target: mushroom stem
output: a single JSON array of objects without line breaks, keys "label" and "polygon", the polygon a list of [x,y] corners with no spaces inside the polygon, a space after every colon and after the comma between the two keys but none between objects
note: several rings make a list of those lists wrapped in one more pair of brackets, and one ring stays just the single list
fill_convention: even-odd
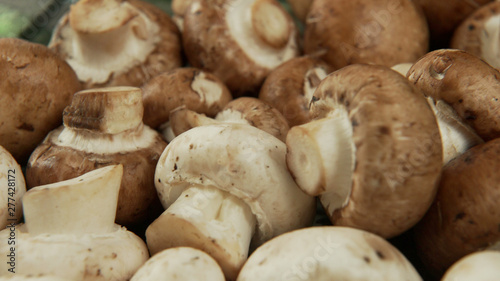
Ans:
[{"label": "mushroom stem", "polygon": [[164,249],[179,246],[189,246],[200,249],[210,254],[218,262],[228,278],[234,280],[240,268],[247,259],[251,240],[255,231],[256,219],[248,205],[241,200],[230,194],[215,188],[193,185],[183,191],[178,198],[146,231],[146,235],[150,251],[153,255]]},{"label": "mushroom stem", "polygon": [[443,164],[447,163],[454,158],[463,153],[470,148],[484,142],[469,126],[462,122],[460,118],[452,107],[443,101],[435,101],[429,96],[427,100],[437,118],[443,147]]},{"label": "mushroom stem", "polygon": [[253,28],[259,38],[271,46],[277,48],[283,48],[287,43],[291,33],[289,22],[284,11],[279,6],[280,4],[273,0],[256,0],[252,6],[251,11],[252,15],[251,19]]},{"label": "mushroom stem", "polygon": [[115,220],[118,197],[123,171],[122,165],[113,165],[98,169],[73,179],[36,187],[27,192],[23,198],[23,208],[25,219],[25,224],[29,233],[33,235],[44,234],[97,234],[108,233],[116,230]]},{"label": "mushroom stem", "polygon": [[325,202],[330,202],[328,206],[325,205],[330,213],[346,205],[351,191],[352,181],[352,175],[354,167],[355,157],[355,149],[352,137],[352,127],[345,109],[339,108],[332,112],[329,116],[298,126],[292,127],[288,134],[286,141],[287,147],[287,164],[297,183],[302,190],[308,194],[314,196],[325,196],[330,199]]}]

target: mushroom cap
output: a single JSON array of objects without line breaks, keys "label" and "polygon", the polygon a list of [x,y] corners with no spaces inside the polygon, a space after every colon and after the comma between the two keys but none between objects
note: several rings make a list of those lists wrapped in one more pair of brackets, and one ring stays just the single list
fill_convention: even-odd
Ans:
[{"label": "mushroom cap", "polygon": [[21,199],[26,192],[26,186],[24,176],[21,167],[7,150],[0,145],[0,180],[2,183],[3,189],[0,195],[0,228],[3,229],[9,224],[13,223],[18,223],[21,219],[23,214],[22,210]]},{"label": "mushroom cap", "polygon": [[208,254],[198,249],[187,247],[178,247],[164,250],[151,257],[136,273],[130,281],[168,280],[175,281],[200,281],[204,280],[211,281],[224,281],[225,279],[223,272],[215,260]]},{"label": "mushroom cap", "polygon": [[463,50],[469,53],[481,58],[494,67],[498,69],[500,66],[500,61],[498,58],[499,47],[498,46],[498,35],[500,31],[499,25],[500,23],[500,3],[496,1],[487,4],[477,9],[464,20],[455,30],[450,44],[450,48]]},{"label": "mushroom cap", "polygon": [[[191,65],[204,69],[215,74],[225,83],[235,97],[257,92],[263,81],[270,71],[286,60],[296,57],[299,53],[297,40],[298,32],[291,17],[276,0],[255,0],[251,1],[245,0],[226,0],[222,1],[208,0],[199,0],[190,5],[184,17],[183,45],[186,56]],[[269,14],[269,19],[279,18],[287,22],[285,24],[290,31],[284,46],[278,48],[274,47],[259,36],[253,27],[252,16],[256,9],[253,3],[262,3],[273,6],[271,10],[274,14]],[[270,22],[260,27],[271,31],[274,23]]]},{"label": "mushroom cap", "polygon": [[304,33],[304,50],[306,54],[315,54],[338,70],[348,64],[363,63],[378,64],[390,67],[399,63],[415,61],[427,52],[429,40],[429,32],[424,16],[412,1],[402,0],[353,0],[349,1],[337,0],[315,0],[312,5],[306,20],[306,25]]},{"label": "mushroom cap", "polygon": [[[117,225],[114,232],[102,234],[65,235],[61,234],[41,234],[33,236],[28,233],[24,224],[18,224],[15,231],[16,243],[15,250],[17,267],[16,274],[27,275],[52,275],[73,280],[129,280],[139,267],[146,262],[149,256],[147,248],[143,240],[131,232]],[[10,246],[5,242],[0,248],[1,255],[5,257],[10,253]],[[5,229],[0,232],[0,238],[6,241],[10,234],[10,229]],[[1,272],[6,272],[9,267],[8,263],[3,262],[0,266]]]},{"label": "mushroom cap", "polygon": [[20,164],[24,164],[33,150],[45,137],[49,132],[62,124],[62,111],[71,101],[72,95],[79,90],[81,86],[74,72],[68,64],[43,45],[32,43],[20,39],[10,38],[1,38],[0,43],[0,72],[2,76],[0,83],[0,144],[10,152]]},{"label": "mushroom cap", "polygon": [[210,117],[214,117],[233,97],[225,85],[217,76],[203,70],[191,67],[185,68],[178,68],[155,77],[142,87],[143,91],[144,117],[144,123],[153,128],[157,128],[164,123],[169,121],[170,112],[176,108],[183,105],[187,108],[196,112],[205,114]]},{"label": "mushroom cap", "polygon": [[441,281],[488,281],[497,279],[500,274],[500,252],[494,251],[481,251],[467,255],[452,265],[446,272]]},{"label": "mushroom cap", "polygon": [[436,101],[442,100],[450,105],[457,113],[464,123],[468,125],[482,138],[486,141],[500,137],[500,91],[500,72],[475,56],[463,51],[449,49],[444,50],[438,50],[428,53],[415,63],[407,75],[409,81],[413,84],[426,96],[432,97]]},{"label": "mushroom cap", "polygon": [[288,122],[290,127],[305,123],[311,120],[309,113],[309,105],[314,91],[321,81],[332,71],[331,67],[324,62],[315,58],[308,56],[304,56],[291,59],[274,69],[267,77],[259,93],[259,99],[268,103],[281,112]]},{"label": "mushroom cap", "polygon": [[500,208],[498,203],[500,199],[500,190],[498,186],[500,179],[500,139],[496,139],[476,146],[450,161],[443,169],[437,195],[433,204],[426,215],[415,228],[415,239],[418,251],[422,260],[433,275],[439,276],[456,261],[468,254],[500,242],[499,224]]},{"label": "mushroom cap", "polygon": [[312,227],[289,232],[274,238],[256,249],[249,258],[240,272],[237,281],[256,280],[313,280],[317,281],[340,280],[423,280],[406,258],[394,247],[384,239],[371,233],[347,227],[325,226],[323,227]]},{"label": "mushroom cap", "polygon": [[256,233],[253,238],[254,245],[258,245],[271,238],[287,231],[310,225],[314,216],[315,206],[314,198],[305,194],[298,188],[286,167],[285,157],[286,147],[283,142],[263,131],[251,126],[243,124],[222,124],[196,127],[176,137],[167,147],[161,156],[156,169],[155,182],[159,197],[164,207],[167,208],[176,200],[183,190],[193,184],[197,185],[214,187],[229,193],[245,202],[251,209],[257,220]]},{"label": "mushroom cap", "polygon": [[[121,1],[111,0],[85,1],[75,3],[70,12],[62,17],[55,29],[49,45],[58,55],[72,65],[79,78],[87,89],[99,87],[116,86],[141,86],[153,77],[163,72],[182,66],[180,31],[167,14],[157,7],[144,1],[138,0],[129,0]],[[98,36],[104,34],[108,30],[101,30],[103,26],[112,29],[118,30],[119,34],[126,34],[139,43],[127,43],[127,39],[112,41],[113,35],[93,38],[94,35]],[[82,51],[90,51],[96,54],[83,60],[77,52],[80,43],[90,39],[96,40],[103,45],[102,49],[91,50],[98,47],[98,44],[82,47]],[[79,31],[83,34],[81,40],[78,35]],[[105,24],[99,20],[108,19]],[[92,7],[90,12],[85,5]],[[131,31],[122,30],[124,26]],[[116,2],[117,7],[109,4]],[[90,15],[97,14],[95,18]],[[91,32],[82,28],[93,30]],[[104,8],[110,8],[110,12]],[[72,16],[78,18],[72,20]],[[133,25],[127,25],[133,21]],[[105,41],[111,39],[110,43]],[[114,12],[111,8],[117,9]]]},{"label": "mushroom cap", "polygon": [[301,22],[305,22],[307,14],[308,14],[310,7],[312,4],[313,0],[286,0],[286,1],[290,6],[291,9],[293,13]]},{"label": "mushroom cap", "polygon": [[[400,234],[416,224],[423,216],[431,204],[435,195],[442,164],[442,145],[438,126],[434,115],[423,95],[400,74],[384,66],[366,65],[351,65],[333,73],[323,80],[316,90],[311,107],[311,113],[314,119],[322,118],[335,111],[346,110],[352,130],[352,139],[354,150],[351,190],[347,204],[330,214],[331,221],[335,225],[356,227],[373,232],[386,238]],[[325,189],[326,182],[320,182]],[[289,148],[288,153],[295,153]]]}]

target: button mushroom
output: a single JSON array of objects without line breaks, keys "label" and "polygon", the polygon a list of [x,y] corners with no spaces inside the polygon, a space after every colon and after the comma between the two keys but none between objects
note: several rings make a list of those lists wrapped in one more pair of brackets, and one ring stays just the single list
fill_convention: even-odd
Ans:
[{"label": "button mushroom", "polygon": [[424,16],[411,0],[353,0],[349,1],[339,0],[314,0],[306,20],[306,25],[304,33],[304,50],[306,54],[317,54],[323,60],[332,65],[336,70],[350,64],[361,63],[379,64],[390,67],[399,63],[415,61],[427,52],[429,40],[429,32]]},{"label": "button mushroom", "polygon": [[500,73],[477,57],[459,50],[438,50],[427,54],[414,64],[407,75],[408,79],[427,97],[437,114],[444,145],[445,162],[475,145],[496,138],[500,137],[500,85]]},{"label": "button mushroom", "polygon": [[466,256],[455,263],[446,272],[441,281],[485,281],[496,280],[500,275],[500,252],[494,251],[480,251]]},{"label": "button mushroom", "polygon": [[314,92],[319,84],[332,70],[326,63],[317,59],[308,56],[291,59],[284,63],[272,71],[266,79],[259,93],[259,99],[265,101],[281,112],[288,122],[290,127],[302,124],[310,121],[309,110],[309,104]]},{"label": "button mushroom", "polygon": [[130,281],[145,281],[158,280],[181,281],[200,281],[204,280],[211,281],[225,281],[222,270],[214,259],[203,251],[197,249],[186,247],[178,247],[164,250],[148,260],[136,273]]},{"label": "button mushroom", "polygon": [[5,229],[6,225],[16,224],[22,219],[22,210],[21,199],[26,191],[26,186],[24,176],[21,167],[12,156],[4,147],[0,146],[0,179],[2,183],[2,190],[0,194],[0,229]]},{"label": "button mushroom", "polygon": [[314,95],[311,105],[311,113],[314,118],[311,122],[291,128],[286,138],[287,152],[287,164],[299,187],[309,195],[318,196],[329,217],[334,225],[349,226],[367,230],[387,238],[395,236],[409,229],[421,219],[431,204],[435,194],[441,169],[442,156],[441,141],[436,120],[424,97],[400,74],[384,66],[362,65],[351,65],[332,73],[320,83]]},{"label": "button mushroom", "polygon": [[215,119],[209,118],[202,114],[197,113],[184,107],[177,108],[171,112],[170,119],[170,125],[174,134],[178,135],[194,127],[205,125],[223,123],[238,123],[251,125],[264,131],[274,136],[284,142],[289,129],[288,123],[280,112],[266,103],[256,98],[248,97],[240,97],[228,103],[223,110],[216,115]]},{"label": "button mushroom", "polygon": [[185,53],[191,65],[212,72],[226,84],[235,97],[251,93],[256,94],[263,81],[270,71],[282,63],[299,55],[297,39],[298,32],[291,17],[276,0],[226,0],[222,1],[204,0],[199,0],[190,5],[184,16],[183,44]]},{"label": "button mushroom", "polygon": [[82,88],[75,73],[68,64],[59,58],[45,46],[13,38],[0,38],[0,72],[3,76],[0,80],[0,144],[10,152],[20,164],[24,165],[32,152],[50,131],[61,125],[62,110],[71,102],[72,95]]},{"label": "button mushroom", "polygon": [[153,77],[161,73],[182,66],[180,34],[175,24],[166,13],[149,3],[138,0],[81,0],[72,5],[70,11],[62,17],[52,36],[49,46],[71,65],[87,89],[96,87],[115,86],[140,86]]},{"label": "button mushroom", "polygon": [[251,255],[239,274],[237,281],[262,280],[294,280],[315,281],[338,280],[363,280],[398,281],[402,280],[415,281],[423,280],[407,259],[395,248],[384,239],[368,232],[346,227],[326,226],[328,227],[314,227],[293,231],[274,238],[260,247]]},{"label": "button mushroom", "polygon": [[153,181],[156,164],[166,144],[160,134],[142,123],[143,114],[142,95],[139,88],[127,87],[112,87],[81,91],[75,94],[71,105],[64,110],[64,125],[50,133],[42,144],[40,144],[30,157],[26,171],[26,180],[29,188],[39,185],[52,183],[76,177],[97,168],[113,164],[122,164],[125,170],[120,195],[117,212],[117,220],[119,224],[130,226],[158,216],[161,212],[161,205],[158,199]]},{"label": "button mushroom", "polygon": [[496,139],[468,149],[465,153],[450,161],[443,169],[437,195],[433,204],[426,215],[415,228],[415,240],[419,255],[429,271],[436,277],[441,276],[448,267],[461,258],[475,251],[492,247],[497,249],[500,244],[500,234],[499,230],[500,222],[500,191],[498,183],[500,182],[500,139]]},{"label": "button mushroom", "polygon": [[[25,224],[15,225],[14,230],[8,229],[0,231],[0,238],[4,241],[14,233],[14,245],[3,243],[0,247],[0,254],[4,257],[14,252],[16,266],[15,270],[16,274],[27,275],[52,275],[73,280],[129,280],[135,272],[148,259],[148,252],[145,243],[137,236],[118,225],[114,224],[119,190],[123,169],[121,165],[112,165],[92,171],[76,178],[48,185],[38,186],[28,191],[23,198],[23,206],[25,218]],[[2,261],[0,269],[6,273],[11,264]]]},{"label": "button mushroom", "polygon": [[200,249],[211,255],[219,264],[228,280],[235,280],[237,274],[247,257],[251,245],[254,247],[275,236],[294,229],[311,225],[315,210],[315,199],[303,193],[294,182],[286,167],[285,156],[285,144],[269,134],[249,125],[239,124],[225,124],[196,127],[178,136],[167,146],[158,163],[155,176],[155,182],[161,200],[166,211],[146,229],[146,240],[151,253],[154,254],[164,249],[180,246],[188,246]]}]

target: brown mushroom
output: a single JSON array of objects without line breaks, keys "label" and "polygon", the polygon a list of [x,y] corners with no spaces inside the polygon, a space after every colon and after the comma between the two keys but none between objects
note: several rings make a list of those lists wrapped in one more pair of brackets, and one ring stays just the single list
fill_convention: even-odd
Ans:
[{"label": "brown mushroom", "polygon": [[422,94],[403,76],[387,67],[370,65],[350,65],[331,74],[321,82],[314,95],[311,105],[311,113],[315,120],[299,126],[292,127],[287,136],[287,165],[300,188],[309,195],[318,196],[333,225],[354,227],[375,233],[385,238],[393,237],[402,233],[416,224],[424,215],[431,204],[435,195],[442,164],[442,149],[438,126],[434,115]]},{"label": "brown mushroom", "polygon": [[359,63],[381,64],[390,67],[399,63],[415,61],[427,52],[429,40],[428,29],[424,16],[411,0],[353,0],[349,1],[337,0],[315,0],[307,17],[304,38],[304,49],[306,54],[317,54],[322,59],[337,69],[350,64]]},{"label": "brown mushroom", "polygon": [[79,90],[81,86],[75,74],[69,65],[58,57],[45,46],[13,38],[1,38],[0,43],[0,72],[3,76],[0,80],[0,144],[8,150],[22,166],[23,166],[31,153],[50,131],[61,125],[62,121],[62,113],[64,109],[71,101],[72,95]]},{"label": "brown mushroom", "polygon": [[500,234],[499,230],[500,224],[500,190],[499,186],[500,178],[500,139],[496,139],[489,142],[473,147],[447,164],[443,169],[438,192],[435,200],[428,212],[415,229],[415,239],[419,255],[429,271],[438,277],[455,262],[466,255],[473,252],[500,244]]},{"label": "brown mushroom", "polygon": [[308,56],[291,59],[278,67],[271,72],[266,79],[259,93],[259,99],[268,103],[281,112],[288,122],[289,126],[299,125],[310,121],[309,110],[309,104],[316,88],[323,79],[332,71],[331,67],[322,61]]},{"label": "brown mushroom", "polygon": [[180,34],[175,24],[166,13],[149,3],[138,0],[82,0],[71,6],[71,10],[63,16],[54,32],[49,46],[71,65],[86,88],[91,88],[111,86],[140,86],[153,77],[161,73],[181,66],[182,62],[181,55]]},{"label": "brown mushroom", "polygon": [[110,87],[76,92],[71,105],[64,110],[64,125],[51,132],[42,144],[34,151],[29,160],[26,172],[26,179],[28,188],[40,185],[48,184],[70,179],[101,167],[116,164],[122,164],[124,171],[119,197],[116,221],[120,224],[129,226],[153,219],[161,213],[161,207],[154,185],[154,173],[157,162],[166,144],[158,133],[142,123],[143,111],[141,89],[130,87]]},{"label": "brown mushroom", "polygon": [[500,66],[499,46],[500,24],[500,2],[494,1],[483,6],[470,15],[458,26],[453,35],[450,46],[451,48],[463,50],[481,58],[494,67],[498,69]]},{"label": "brown mushroom", "polygon": [[171,8],[173,13],[172,20],[174,21],[181,32],[183,31],[184,17],[184,15],[188,9],[189,5],[195,0],[172,0],[171,3]]},{"label": "brown mushroom", "polygon": [[251,93],[255,95],[263,81],[270,71],[285,61],[297,56],[299,53],[297,40],[298,32],[291,17],[277,0],[226,0],[222,1],[208,0],[199,0],[190,5],[184,16],[183,45],[187,58],[192,65],[213,73],[225,83],[235,97]]}]

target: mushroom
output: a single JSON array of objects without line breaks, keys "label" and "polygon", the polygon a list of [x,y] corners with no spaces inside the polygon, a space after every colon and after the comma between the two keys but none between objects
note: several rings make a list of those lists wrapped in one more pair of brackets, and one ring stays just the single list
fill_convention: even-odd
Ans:
[{"label": "mushroom", "polygon": [[285,144],[276,138],[254,127],[243,124],[222,124],[196,127],[176,137],[165,149],[158,163],[155,175],[156,188],[166,211],[146,229],[146,238],[149,250],[153,255],[164,249],[181,246],[193,247],[207,252],[218,262],[228,280],[234,280],[247,257],[249,250],[278,235],[291,230],[312,225],[315,209],[315,200],[301,191],[294,182],[286,167],[285,157],[286,151]]},{"label": "mushroom", "polygon": [[18,223],[22,217],[22,208],[21,199],[26,191],[26,186],[24,176],[21,167],[12,156],[4,147],[0,146],[0,180],[2,183],[2,187],[0,199],[0,229],[5,229],[6,226]]},{"label": "mushroom", "polygon": [[499,226],[500,222],[500,190],[498,186],[500,179],[500,138],[475,146],[451,161],[443,168],[437,195],[433,204],[426,215],[415,228],[415,241],[419,255],[429,271],[436,277],[440,276],[455,262],[466,255],[479,250],[490,248],[499,248],[500,238]]},{"label": "mushroom", "polygon": [[445,162],[475,145],[496,138],[500,137],[500,88],[500,73],[486,63],[475,56],[459,50],[437,50],[427,54],[414,64],[407,75],[409,81],[417,87],[428,98],[429,102],[436,112],[438,119],[443,140],[445,157]]},{"label": "mushroom", "polygon": [[301,22],[305,22],[306,18],[312,4],[313,0],[286,0],[286,1],[290,6],[291,9],[293,13]]},{"label": "mushroom", "polygon": [[71,6],[70,11],[62,17],[52,36],[49,47],[56,51],[58,55],[69,63],[87,89],[99,87],[114,86],[140,86],[153,77],[161,73],[182,66],[180,34],[175,24],[166,13],[153,5],[139,0],[81,0]]},{"label": "mushroom", "polygon": [[188,9],[189,5],[195,0],[172,0],[171,3],[171,8],[173,13],[172,20],[174,21],[178,28],[181,32],[182,34],[183,29],[184,19],[184,15]]},{"label": "mushroom", "polygon": [[209,118],[202,114],[197,113],[184,107],[177,108],[170,113],[170,125],[175,136],[179,135],[184,132],[190,129],[198,126],[222,123],[238,123],[251,125],[264,131],[274,136],[284,142],[289,129],[288,122],[279,111],[261,100],[251,97],[240,97],[228,103],[215,117],[215,119]]},{"label": "mushroom", "polygon": [[211,256],[200,250],[188,247],[178,247],[162,251],[151,258],[140,268],[132,278],[131,281],[145,281],[158,280],[181,281],[200,281],[204,280],[215,281],[225,281],[224,275],[221,269],[215,260]]},{"label": "mushroom", "polygon": [[180,68],[161,74],[152,79],[142,87],[143,93],[144,115],[144,123],[153,128],[169,128],[169,113],[176,108],[183,105],[188,109],[214,117],[232,98],[231,94],[222,81],[214,75],[200,69],[189,67],[184,68]]},{"label": "mushroom", "polygon": [[495,68],[500,68],[499,48],[500,24],[500,2],[496,1],[487,4],[477,9],[460,24],[454,32],[450,46],[451,48],[463,50],[469,53],[479,57]]},{"label": "mushroom", "polygon": [[186,56],[191,65],[213,73],[217,76],[227,85],[234,97],[252,94],[256,95],[260,86],[270,71],[282,63],[299,55],[299,49],[297,41],[298,32],[291,17],[277,0],[225,0],[221,1],[205,0],[200,0],[192,3],[184,15],[183,45]]},{"label": "mushroom", "polygon": [[406,77],[407,74],[409,70],[410,70],[414,63],[410,63],[406,62],[408,63],[403,63],[397,64],[391,67],[391,69],[395,70],[397,72]]},{"label": "mushroom", "polygon": [[306,54],[313,54],[332,65],[336,70],[350,64],[361,63],[378,64],[390,67],[399,63],[415,61],[427,52],[429,40],[429,32],[424,16],[411,0],[353,0],[349,1],[337,0],[314,0],[306,20],[304,35],[304,50]]},{"label": "mushroom", "polygon": [[75,280],[60,277],[52,275],[39,275],[33,276],[35,275],[30,275],[10,274],[12,275],[0,276],[0,281],[73,281]]},{"label": "mushroom", "polygon": [[2,76],[0,83],[0,144],[11,153],[20,164],[24,165],[32,152],[50,131],[61,125],[62,121],[61,117],[64,109],[71,101],[72,95],[82,88],[76,75],[68,64],[59,58],[45,46],[13,38],[0,38],[0,72]]},{"label": "mushroom", "polygon": [[64,110],[64,125],[53,131],[49,134],[42,144],[38,146],[30,157],[26,171],[26,179],[28,188],[40,185],[52,183],[76,177],[97,168],[114,164],[122,164],[125,171],[122,182],[117,212],[117,223],[129,226],[153,219],[161,213],[161,205],[157,196],[153,180],[156,164],[166,144],[160,134],[142,123],[143,114],[142,95],[139,88],[129,87],[111,87],[81,91],[75,94],[71,105]]},{"label": "mushroom", "polygon": [[9,245],[3,243],[0,247],[0,254],[4,257],[14,254],[14,261],[0,263],[1,272],[7,272],[10,267],[15,265],[15,273],[23,275],[52,275],[73,280],[129,280],[135,272],[148,258],[146,243],[133,233],[114,223],[118,197],[123,169],[122,165],[112,165],[94,170],[79,177],[48,185],[38,186],[28,191],[23,197],[24,223],[0,231],[0,238],[4,241],[8,241],[8,237],[14,237],[15,244]]},{"label": "mushroom", "polygon": [[347,227],[330,226],[312,227],[286,233],[269,241],[255,250],[243,267],[236,281],[261,280],[297,280],[310,281],[337,280],[363,280],[398,281],[402,280],[413,281],[421,281],[422,279],[408,260],[394,247],[384,239],[371,233]]},{"label": "mushroom", "polygon": [[441,281],[485,281],[496,280],[500,274],[500,252],[496,251],[480,251],[468,255],[458,261],[447,270]]},{"label": "mushroom", "polygon": [[478,0],[468,1],[446,0],[435,1],[433,0],[412,0],[424,13],[429,26],[431,49],[448,48],[454,31],[460,24],[465,19],[476,10],[487,3],[494,1],[492,0]]},{"label": "mushroom", "polygon": [[310,121],[309,110],[309,104],[316,88],[319,84],[332,70],[326,63],[322,61],[309,56],[305,56],[291,59],[278,67],[271,72],[266,79],[259,93],[259,99],[265,101],[281,112],[287,120],[290,127],[303,124]]},{"label": "mushroom", "polygon": [[311,103],[311,113],[314,120],[308,123],[291,128],[286,138],[287,152],[287,165],[300,188],[310,196],[318,196],[333,225],[354,227],[375,233],[385,238],[390,238],[400,234],[412,227],[423,217],[434,198],[441,169],[442,157],[441,141],[436,120],[424,97],[405,77],[387,67],[371,65],[351,65],[332,73],[319,84]]}]

